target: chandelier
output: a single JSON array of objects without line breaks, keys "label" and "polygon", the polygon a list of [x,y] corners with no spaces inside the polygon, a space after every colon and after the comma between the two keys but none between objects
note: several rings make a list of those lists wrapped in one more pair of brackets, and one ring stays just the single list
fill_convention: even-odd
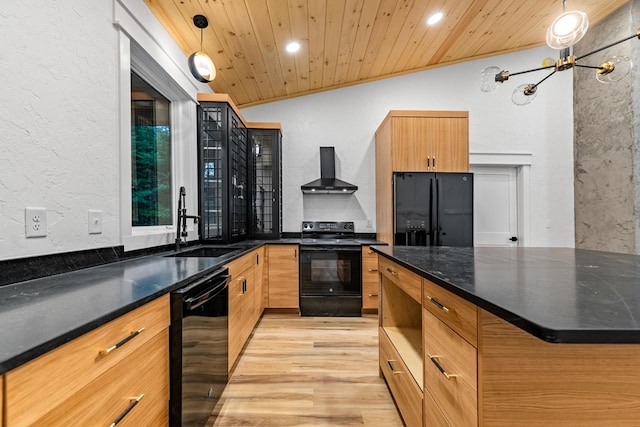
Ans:
[{"label": "chandelier", "polygon": [[589,24],[587,15],[580,11],[566,11],[566,0],[563,0],[563,13],[557,17],[547,30],[546,41],[549,47],[560,50],[559,59],[554,62],[552,58],[546,58],[543,62],[542,67],[512,73],[495,66],[485,68],[481,73],[481,91],[486,92],[492,91],[513,76],[544,70],[552,70],[549,74],[536,83],[523,84],[515,88],[511,98],[514,104],[521,106],[531,103],[536,97],[538,86],[557,72],[566,70],[576,67],[586,68],[595,70],[597,80],[603,83],[619,81],[630,73],[633,65],[631,59],[626,56],[614,56],[597,65],[588,65],[578,62],[592,55],[631,39],[636,38],[640,39],[640,27],[634,34],[577,57],[572,54],[572,46],[584,37],[587,31]]}]

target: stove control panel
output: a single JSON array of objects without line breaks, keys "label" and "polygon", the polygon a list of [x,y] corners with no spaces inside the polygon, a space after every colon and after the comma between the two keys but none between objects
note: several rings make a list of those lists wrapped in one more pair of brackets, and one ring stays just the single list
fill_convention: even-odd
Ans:
[{"label": "stove control panel", "polygon": [[320,233],[354,233],[354,222],[350,221],[302,221],[302,229],[303,233],[307,232]]}]

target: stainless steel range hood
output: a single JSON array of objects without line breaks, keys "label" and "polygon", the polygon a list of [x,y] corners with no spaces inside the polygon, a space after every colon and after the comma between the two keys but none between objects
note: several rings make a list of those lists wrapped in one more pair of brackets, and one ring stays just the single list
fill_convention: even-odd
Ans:
[{"label": "stainless steel range hood", "polygon": [[320,147],[320,179],[315,180],[301,186],[302,192],[306,194],[353,194],[358,188],[357,186],[335,178],[335,152],[334,147]]}]

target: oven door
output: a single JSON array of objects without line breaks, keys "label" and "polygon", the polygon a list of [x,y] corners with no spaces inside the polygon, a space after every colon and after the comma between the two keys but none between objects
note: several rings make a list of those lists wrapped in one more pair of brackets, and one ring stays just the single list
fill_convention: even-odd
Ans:
[{"label": "oven door", "polygon": [[359,247],[339,246],[301,246],[300,251],[300,303],[301,315],[322,316],[361,316],[361,251]]}]

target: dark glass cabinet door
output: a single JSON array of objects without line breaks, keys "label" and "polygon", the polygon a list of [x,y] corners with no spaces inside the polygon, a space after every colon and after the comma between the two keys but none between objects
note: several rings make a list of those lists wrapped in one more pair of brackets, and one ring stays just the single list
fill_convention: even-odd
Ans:
[{"label": "dark glass cabinet door", "polygon": [[226,243],[246,239],[248,230],[248,201],[247,190],[248,186],[247,161],[247,128],[228,104],[215,102],[202,102],[198,108],[199,177],[200,195],[199,201],[201,218],[200,227],[200,239]]},{"label": "dark glass cabinet door", "polygon": [[258,239],[275,239],[280,238],[282,227],[282,210],[281,205],[282,183],[281,138],[281,129],[264,129],[248,128],[249,139],[250,167],[250,189],[251,193],[250,214],[250,237]]}]

